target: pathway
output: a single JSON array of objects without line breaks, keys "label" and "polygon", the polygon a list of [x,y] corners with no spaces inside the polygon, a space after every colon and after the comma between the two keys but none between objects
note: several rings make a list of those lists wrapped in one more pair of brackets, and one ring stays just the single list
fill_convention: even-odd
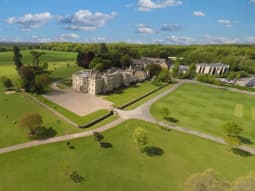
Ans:
[{"label": "pathway", "polygon": [[[153,118],[150,112],[151,105],[163,97],[176,90],[180,86],[185,83],[194,83],[194,81],[180,80],[176,84],[166,91],[155,97],[151,99],[147,102],[141,105],[135,109],[130,111],[126,111],[115,109],[114,111],[121,117],[116,120],[101,127],[96,129],[79,133],[71,134],[63,136],[56,137],[44,140],[33,141],[21,144],[3,148],[0,148],[0,154],[6,153],[18,150],[46,144],[57,142],[65,141],[73,139],[91,136],[95,131],[102,132],[112,128],[129,119],[137,119],[147,121],[171,129],[192,135],[199,137],[218,143],[227,145],[222,138],[217,137],[196,131],[178,126],[174,126],[163,122],[160,122]],[[255,155],[255,148],[251,148],[246,146],[240,146],[240,150],[241,149]],[[239,90],[236,92],[242,93],[246,93],[248,92]],[[216,86],[210,85],[208,85],[214,87]],[[230,91],[234,91],[231,88]]]},{"label": "pathway", "polygon": [[[126,120],[131,119],[137,119],[142,120],[156,124],[171,129],[185,133],[203,138],[214,142],[222,144],[227,145],[227,143],[225,143],[224,139],[211,135],[204,133],[181,127],[179,126],[175,126],[162,122],[157,121],[151,114],[150,111],[151,105],[158,100],[167,95],[175,90],[180,86],[185,83],[198,83],[194,81],[180,80],[179,80],[177,84],[165,92],[155,97],[144,104],[140,106],[133,110],[129,111],[120,110],[116,109],[114,110],[120,117],[121,118]],[[240,146],[239,148],[252,154],[255,154],[255,148],[251,148],[246,146]],[[236,92],[243,93],[248,93],[245,91],[239,90]],[[248,92],[249,95],[254,92]],[[208,86],[214,87],[216,87],[212,85]],[[233,91],[231,87],[230,91]],[[217,88],[219,88],[218,85]]]},{"label": "pathway", "polygon": [[119,118],[118,119],[111,122],[101,127],[94,130],[87,131],[79,133],[71,134],[68,135],[51,138],[44,140],[40,140],[32,141],[25,143],[7,147],[3,148],[0,148],[0,154],[6,153],[19,150],[36,146],[43,145],[51,143],[66,141],[79,138],[91,136],[95,131],[100,132],[106,131],[107,130],[118,125],[124,121],[123,119]]}]

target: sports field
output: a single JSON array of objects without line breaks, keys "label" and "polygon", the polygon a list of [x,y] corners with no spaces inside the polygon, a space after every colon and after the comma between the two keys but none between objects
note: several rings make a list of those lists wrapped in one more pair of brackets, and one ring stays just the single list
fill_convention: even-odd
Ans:
[{"label": "sports field", "polygon": [[[32,148],[2,155],[0,155],[0,159],[1,169],[0,173],[1,179],[0,190],[17,191],[37,191],[54,190],[68,191],[72,190],[79,191],[90,190],[97,191],[101,191],[106,189],[112,191],[124,191],[137,190],[156,191],[154,190],[167,191],[171,190],[178,191],[183,191],[183,184],[188,176],[194,173],[203,171],[209,168],[215,169],[228,179],[231,180],[238,176],[244,176],[251,172],[255,169],[255,160],[254,156],[244,156],[237,155],[230,151],[228,147],[211,142],[203,139],[173,131],[168,132],[160,130],[157,126],[142,121],[130,120],[104,133],[105,140],[112,148],[102,148],[95,142],[93,137],[79,139],[71,141],[72,149],[68,148],[65,142],[56,143]],[[158,151],[157,154],[148,155],[144,153],[140,153],[131,138],[132,132],[137,127],[143,127],[146,131],[148,138],[148,147]],[[66,173],[67,168],[70,172],[76,171],[81,182],[74,183]]]},{"label": "sports field", "polygon": [[[224,136],[224,132],[222,127],[225,122],[230,121],[236,121],[243,129],[243,143],[251,144],[255,143],[255,133],[254,118],[255,97],[253,96],[231,92],[227,90],[213,88],[208,86],[193,84],[185,84],[169,95],[163,98],[152,106],[151,111],[154,116],[160,120],[164,120],[170,123],[185,127],[190,128],[207,133],[219,136]],[[160,113],[160,110],[165,106],[169,108],[170,114],[167,119],[163,119],[163,117]]]}]

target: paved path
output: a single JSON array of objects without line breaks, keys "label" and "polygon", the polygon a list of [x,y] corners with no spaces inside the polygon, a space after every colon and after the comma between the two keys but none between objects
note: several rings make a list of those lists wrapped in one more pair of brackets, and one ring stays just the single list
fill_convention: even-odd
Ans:
[{"label": "paved path", "polygon": [[6,153],[19,150],[36,146],[41,145],[52,143],[65,141],[78,138],[87,137],[93,135],[93,132],[97,131],[98,132],[102,132],[107,130],[118,125],[124,121],[124,120],[120,118],[116,120],[101,127],[94,130],[87,131],[79,133],[71,134],[63,136],[56,137],[45,140],[40,140],[32,141],[25,143],[8,147],[2,148],[0,148],[0,154]]},{"label": "paved path", "polygon": [[[179,126],[175,126],[162,122],[157,121],[151,114],[150,111],[151,105],[158,100],[167,95],[175,90],[180,86],[185,83],[198,83],[194,81],[180,80],[179,81],[179,82],[171,88],[163,93],[155,97],[144,104],[131,111],[126,111],[115,109],[115,111],[120,117],[121,118],[126,120],[131,119],[138,119],[150,122],[171,129],[185,133],[203,138],[214,142],[222,144],[227,145],[223,139],[215,136],[200,132],[185,128]],[[239,148],[252,154],[255,154],[255,148],[252,148],[244,146],[240,146]],[[236,92],[243,93],[248,93],[245,91],[239,91],[239,90]],[[249,95],[254,92],[248,92]],[[212,85],[208,86],[214,87],[216,87]],[[231,88],[230,91],[234,91]],[[219,88],[218,85],[217,88]]]}]

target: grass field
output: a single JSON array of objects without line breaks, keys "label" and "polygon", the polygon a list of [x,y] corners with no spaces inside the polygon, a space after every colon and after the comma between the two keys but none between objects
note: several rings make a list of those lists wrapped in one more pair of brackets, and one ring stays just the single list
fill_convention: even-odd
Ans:
[{"label": "grass field", "polygon": [[148,81],[146,82],[137,84],[128,88],[124,88],[114,92],[105,96],[103,96],[103,98],[109,101],[113,102],[115,107],[120,107],[128,103],[133,100],[142,96],[149,92],[154,90],[160,87],[160,86],[155,85]]},{"label": "grass field", "polygon": [[[0,147],[3,147],[20,143],[28,141],[27,132],[26,130],[19,127],[17,123],[22,116],[28,113],[35,112],[41,114],[43,118],[44,123],[43,125],[47,128],[52,128],[56,131],[57,135],[61,135],[80,131],[80,130],[70,126],[65,123],[59,119],[54,115],[33,102],[33,101],[19,93],[7,95],[0,93],[0,104],[1,108],[0,111]],[[13,122],[17,122],[16,124]]]},{"label": "grass field", "polygon": [[[157,118],[168,122],[174,124],[188,128],[190,128],[207,133],[223,137],[225,135],[222,127],[225,122],[230,121],[236,121],[243,129],[244,142],[248,144],[255,143],[255,130],[254,121],[252,117],[252,108],[254,107],[255,97],[243,94],[231,92],[226,90],[212,88],[207,86],[192,84],[185,84],[169,95],[165,97],[153,105],[151,109],[152,114]],[[160,113],[161,108],[165,106],[168,107],[170,111],[170,115],[168,119],[163,119],[163,117]]]},{"label": "grass field", "polygon": [[[80,69],[75,63],[77,53],[71,52],[50,51],[44,50],[37,50],[35,51],[45,52],[45,54],[40,57],[41,64],[42,63],[47,62],[49,67],[49,71],[51,71],[51,76],[54,80],[58,80],[68,78],[70,78],[73,73],[80,70]],[[13,61],[13,52],[0,52],[0,77],[2,76],[6,76],[10,78],[13,82],[17,84],[18,82],[18,76]],[[32,64],[32,57],[30,51],[32,50],[24,50],[20,52],[23,56],[22,60],[23,64],[30,65]]]},{"label": "grass field", "polygon": [[[167,132],[161,130],[157,127],[148,123],[134,120],[124,123],[104,133],[105,141],[112,144],[112,148],[101,149],[95,142],[93,137],[79,139],[71,141],[74,149],[69,149],[64,142],[51,144],[5,154],[0,156],[1,171],[0,190],[17,191],[33,191],[31,190],[43,191],[47,190],[52,191],[58,190],[67,191],[82,191],[87,190],[100,191],[104,190],[119,191],[141,190],[152,191],[158,190],[163,191],[183,191],[183,183],[189,175],[210,168],[217,170],[224,176],[231,180],[237,177],[246,175],[255,169],[255,156],[243,157],[235,154],[230,151],[228,147],[214,143],[209,141],[173,131]],[[149,156],[144,153],[138,152],[137,148],[132,141],[131,136],[135,127],[142,127],[146,129],[149,145],[162,149],[163,153],[161,156]],[[64,170],[66,166],[70,166],[69,170],[77,172],[80,177],[85,179],[82,183],[75,183],[66,175]]]}]

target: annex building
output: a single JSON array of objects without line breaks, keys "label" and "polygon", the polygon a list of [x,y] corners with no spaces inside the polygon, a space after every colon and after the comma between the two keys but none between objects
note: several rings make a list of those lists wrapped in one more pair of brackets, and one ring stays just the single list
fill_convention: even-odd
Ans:
[{"label": "annex building", "polygon": [[230,66],[225,64],[219,63],[214,63],[210,64],[206,63],[201,63],[196,65],[196,73],[208,74],[213,75],[222,75],[228,72],[230,68]]}]

